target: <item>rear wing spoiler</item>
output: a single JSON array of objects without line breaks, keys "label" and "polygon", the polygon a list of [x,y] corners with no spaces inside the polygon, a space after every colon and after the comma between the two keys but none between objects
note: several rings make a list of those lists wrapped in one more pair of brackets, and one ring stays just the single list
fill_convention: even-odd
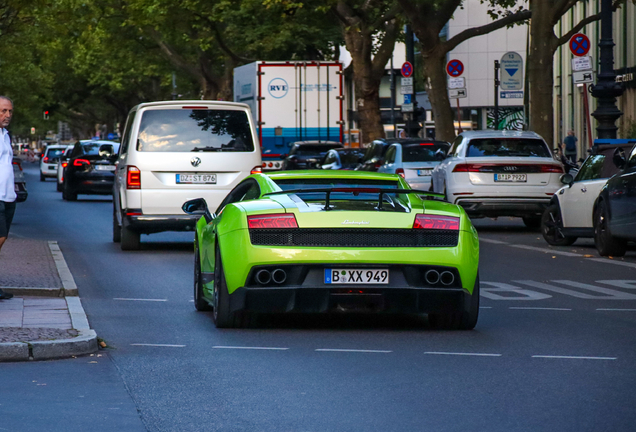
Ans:
[{"label": "rear wing spoiler", "polygon": [[326,193],[325,206],[325,210],[329,210],[330,197],[331,193],[351,193],[355,196],[361,193],[378,193],[378,209],[382,209],[383,196],[386,194],[410,194],[425,195],[429,199],[434,199],[438,198],[445,199],[445,195],[428,191],[413,189],[378,188],[360,187],[358,188],[354,187],[338,187],[334,188],[300,189],[294,189],[267,193],[262,196],[304,193]]}]

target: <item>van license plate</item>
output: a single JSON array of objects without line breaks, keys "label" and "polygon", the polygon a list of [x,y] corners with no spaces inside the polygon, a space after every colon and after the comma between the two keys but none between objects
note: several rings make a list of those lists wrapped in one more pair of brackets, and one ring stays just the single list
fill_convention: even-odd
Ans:
[{"label": "van license plate", "polygon": [[502,174],[497,173],[499,174],[494,174],[494,180],[497,182],[527,182],[527,174],[514,174],[500,173]]},{"label": "van license plate", "polygon": [[217,181],[216,174],[176,174],[176,184],[216,184]]},{"label": "van license plate", "polygon": [[389,269],[325,269],[324,278],[324,284],[389,284]]}]

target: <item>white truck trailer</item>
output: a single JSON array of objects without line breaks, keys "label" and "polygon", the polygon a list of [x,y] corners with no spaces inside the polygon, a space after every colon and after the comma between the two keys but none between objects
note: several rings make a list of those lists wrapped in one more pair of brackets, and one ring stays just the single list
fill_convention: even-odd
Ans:
[{"label": "white truck trailer", "polygon": [[234,69],[234,102],[248,103],[258,129],[258,134],[262,151],[263,170],[281,169],[282,159],[288,154],[291,143],[299,141],[334,141],[343,142],[343,86],[342,63],[334,61],[257,61]]}]

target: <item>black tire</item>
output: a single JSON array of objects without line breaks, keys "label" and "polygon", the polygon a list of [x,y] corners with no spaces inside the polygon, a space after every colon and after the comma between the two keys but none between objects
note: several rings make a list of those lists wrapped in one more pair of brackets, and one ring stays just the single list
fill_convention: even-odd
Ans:
[{"label": "black tire", "polygon": [[121,241],[121,227],[118,222],[116,212],[115,206],[113,206],[113,234],[112,239],[114,243],[120,243]]},{"label": "black tire", "polygon": [[627,242],[623,240],[612,237],[608,224],[609,219],[607,206],[604,200],[600,200],[594,214],[594,240],[596,248],[601,256],[613,256],[620,257],[625,255],[627,246]]},{"label": "black tire", "polygon": [[541,219],[541,231],[544,238],[547,243],[554,246],[568,246],[574,243],[577,239],[577,237],[565,236],[562,231],[563,227],[562,218],[559,205],[557,204],[551,204],[544,212]]},{"label": "black tire", "polygon": [[428,317],[430,325],[434,328],[438,329],[457,330],[473,330],[478,320],[480,296],[480,290],[479,275],[478,273],[474,287],[473,292],[463,311],[459,312],[435,313],[431,313]]},{"label": "black tire", "polygon": [[124,219],[121,229],[121,235],[120,244],[121,250],[125,251],[140,250],[140,233],[134,230],[129,227]]},{"label": "black tire", "polygon": [[62,192],[63,190],[63,183],[61,183],[57,182],[57,192]]},{"label": "black tire", "polygon": [[196,310],[202,312],[206,311],[210,311],[213,309],[208,302],[204,299],[203,294],[203,287],[201,271],[200,258],[199,251],[198,242],[195,238],[194,247],[194,305]]},{"label": "black tire", "polygon": [[540,216],[534,216],[530,217],[524,217],[522,218],[525,225],[530,229],[535,230],[540,228],[541,227],[542,217]]},{"label": "black tire", "polygon": [[246,326],[249,315],[242,311],[230,312],[230,301],[219,248],[217,245],[215,253],[215,266],[214,273],[215,277],[214,284],[214,297],[213,320],[217,328],[233,328]]},{"label": "black tire", "polygon": [[46,180],[44,175],[41,173],[40,174],[40,181],[43,182]]},{"label": "black tire", "polygon": [[69,182],[65,182],[63,188],[62,192],[62,196],[63,200],[72,201],[76,201],[77,199],[77,193],[72,192],[71,188],[68,183]]}]

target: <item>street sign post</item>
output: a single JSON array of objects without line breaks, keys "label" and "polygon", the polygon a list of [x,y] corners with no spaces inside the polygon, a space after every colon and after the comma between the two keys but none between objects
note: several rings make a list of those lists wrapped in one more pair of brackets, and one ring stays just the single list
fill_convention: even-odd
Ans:
[{"label": "street sign post", "polygon": [[414,86],[412,85],[402,85],[400,89],[401,94],[413,94],[414,90]]},{"label": "street sign post", "polygon": [[501,90],[521,90],[523,87],[523,58],[516,52],[507,52],[502,57],[500,62],[501,76],[500,84]]},{"label": "street sign post", "polygon": [[585,35],[581,33],[577,33],[571,37],[569,43],[569,47],[573,55],[580,57],[587,55],[591,47],[590,39]]},{"label": "street sign post", "polygon": [[411,63],[407,61],[405,61],[402,66],[401,71],[402,76],[406,78],[411,77],[413,73],[413,67]]},{"label": "street sign post", "polygon": [[411,113],[414,112],[414,105],[413,103],[405,104],[407,103],[403,104],[402,103],[401,110],[403,112]]},{"label": "street sign post", "polygon": [[401,80],[401,85],[404,86],[412,86],[413,84],[413,78],[411,77],[407,77],[409,78],[402,77]]},{"label": "street sign post", "polygon": [[465,88],[460,88],[462,89],[449,89],[449,98],[452,99],[466,98],[467,97],[467,93]]},{"label": "street sign post", "polygon": [[447,63],[446,70],[449,76],[454,77],[458,77],[462,75],[464,71],[464,66],[463,64],[460,60],[454,59],[452,60],[451,60]]}]

